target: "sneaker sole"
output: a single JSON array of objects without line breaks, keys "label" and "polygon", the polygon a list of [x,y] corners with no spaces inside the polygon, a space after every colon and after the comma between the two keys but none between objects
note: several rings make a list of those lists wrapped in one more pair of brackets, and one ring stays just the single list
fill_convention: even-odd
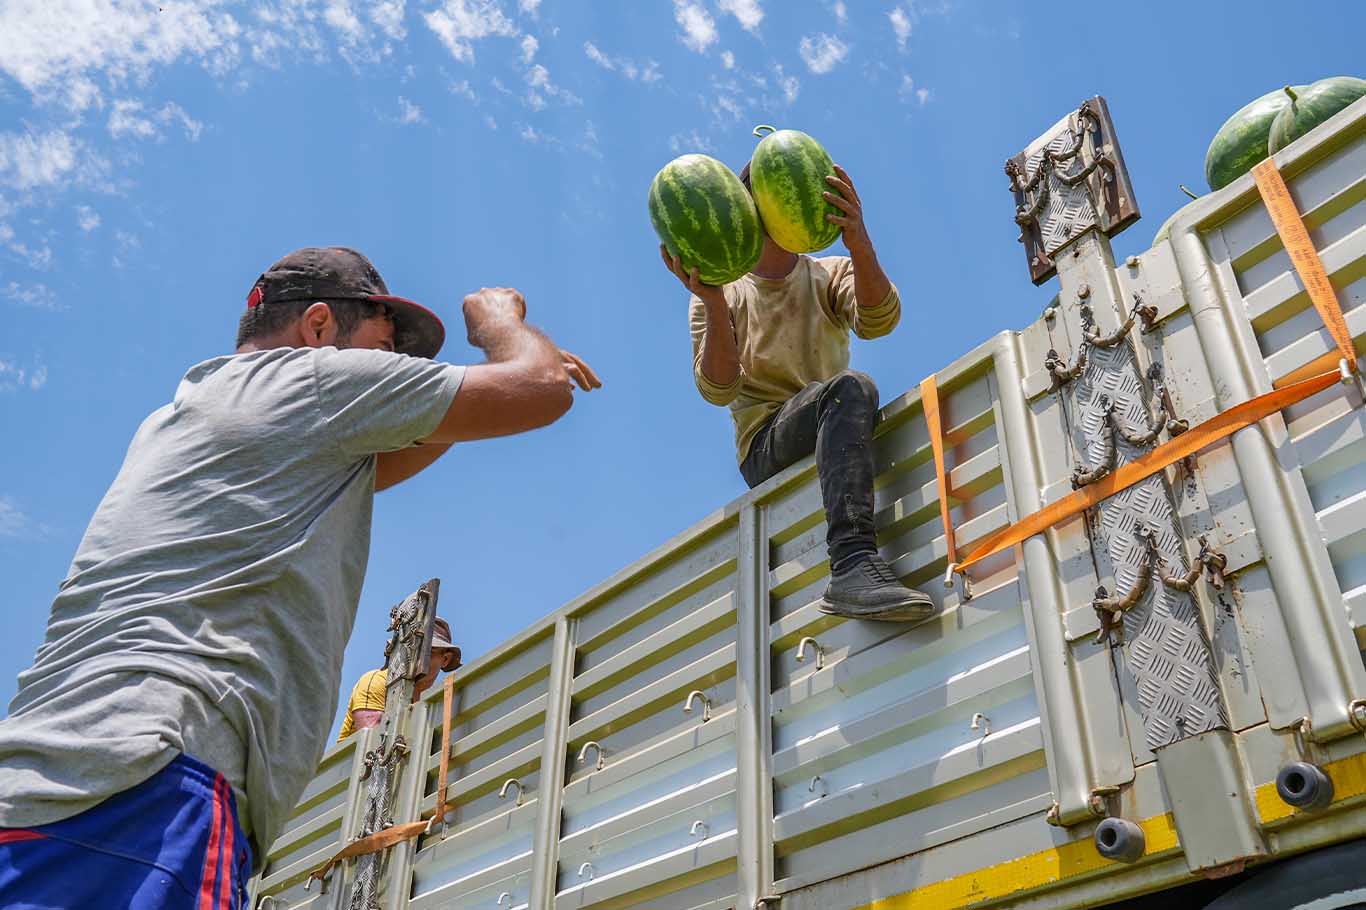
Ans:
[{"label": "sneaker sole", "polygon": [[935,614],[936,608],[932,602],[922,601],[913,601],[903,604],[897,604],[882,608],[866,608],[848,607],[833,603],[823,597],[818,604],[818,610],[824,614],[862,620],[894,622],[912,622],[927,619]]}]

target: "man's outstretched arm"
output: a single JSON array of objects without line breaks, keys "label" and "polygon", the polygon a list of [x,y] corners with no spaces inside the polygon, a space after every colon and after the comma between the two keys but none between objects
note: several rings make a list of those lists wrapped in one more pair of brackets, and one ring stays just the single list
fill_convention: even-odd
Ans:
[{"label": "man's outstretched arm", "polygon": [[538,330],[524,323],[526,311],[523,295],[510,288],[486,288],[465,297],[464,310],[469,342],[487,353],[487,362],[467,367],[458,393],[436,430],[421,442],[441,444],[516,434],[545,426],[560,418],[573,404],[570,374],[558,348]]},{"label": "man's outstretched arm", "polygon": [[[451,447],[450,443],[430,442],[396,451],[378,454],[377,458],[375,490],[380,491],[393,486],[419,473],[446,453]],[[566,373],[584,392],[602,387],[601,381],[589,365],[571,352],[560,350],[559,354]]]}]

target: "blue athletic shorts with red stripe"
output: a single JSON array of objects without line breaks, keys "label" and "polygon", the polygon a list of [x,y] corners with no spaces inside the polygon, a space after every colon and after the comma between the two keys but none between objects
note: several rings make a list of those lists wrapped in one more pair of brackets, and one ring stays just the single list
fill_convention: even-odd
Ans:
[{"label": "blue athletic shorts with red stripe", "polygon": [[238,822],[232,788],[220,773],[183,753],[153,777],[71,818],[29,829],[0,828],[0,909],[13,910],[238,910],[244,907],[252,853]]}]

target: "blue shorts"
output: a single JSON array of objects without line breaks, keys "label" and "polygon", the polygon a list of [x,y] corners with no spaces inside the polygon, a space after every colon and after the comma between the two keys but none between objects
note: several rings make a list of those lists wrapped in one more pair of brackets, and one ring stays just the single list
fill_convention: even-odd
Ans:
[{"label": "blue shorts", "polygon": [[221,774],[183,753],[151,778],[75,816],[50,824],[27,829],[0,828],[0,907],[10,910],[88,910],[95,908],[139,910],[242,910],[251,866],[251,850],[238,822],[232,788]]}]

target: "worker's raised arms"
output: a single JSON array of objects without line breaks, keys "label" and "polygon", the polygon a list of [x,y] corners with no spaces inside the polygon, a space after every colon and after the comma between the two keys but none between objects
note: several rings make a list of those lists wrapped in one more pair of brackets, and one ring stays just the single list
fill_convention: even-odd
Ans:
[{"label": "worker's raised arms", "polygon": [[435,432],[423,439],[423,443],[448,443],[510,435],[549,425],[565,413],[571,405],[574,382],[586,391],[602,385],[595,374],[581,359],[557,348],[547,337],[525,322],[526,308],[522,294],[510,288],[485,288],[464,298],[464,313],[469,343],[485,351],[488,362],[468,366],[458,394]]}]

